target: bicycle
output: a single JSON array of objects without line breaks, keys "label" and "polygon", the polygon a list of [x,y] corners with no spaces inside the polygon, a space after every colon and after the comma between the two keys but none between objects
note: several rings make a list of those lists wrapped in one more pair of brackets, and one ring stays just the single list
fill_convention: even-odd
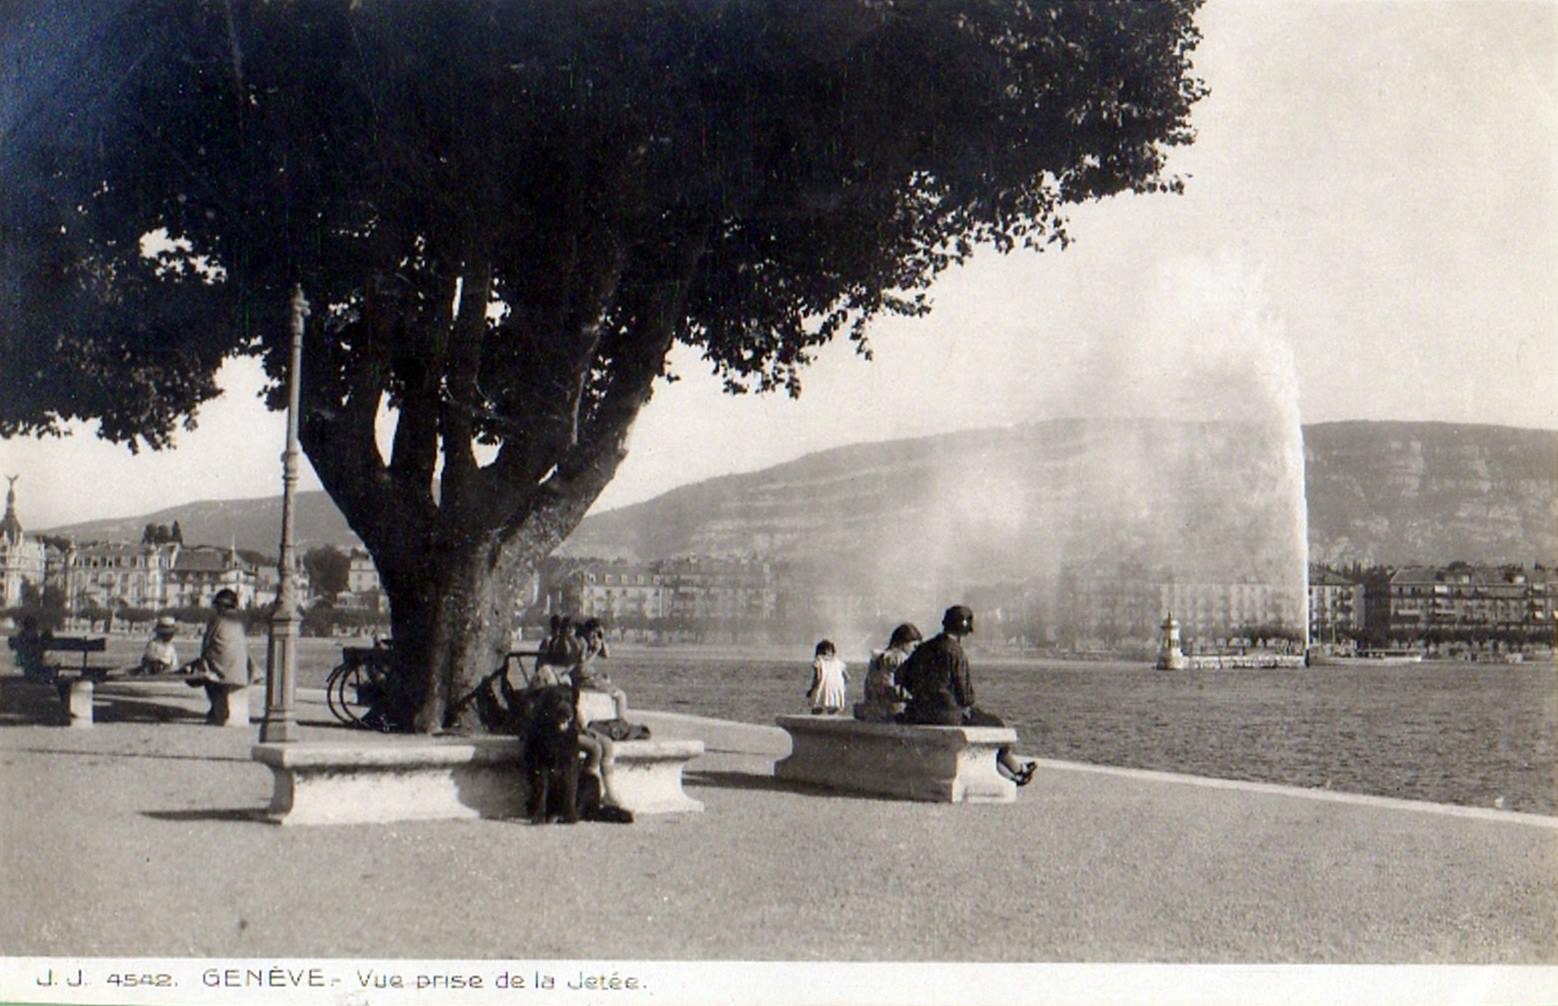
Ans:
[{"label": "bicycle", "polygon": [[345,725],[384,732],[390,730],[381,708],[393,667],[393,642],[376,640],[371,647],[342,647],[342,661],[330,673],[325,682],[327,705],[333,715]]}]

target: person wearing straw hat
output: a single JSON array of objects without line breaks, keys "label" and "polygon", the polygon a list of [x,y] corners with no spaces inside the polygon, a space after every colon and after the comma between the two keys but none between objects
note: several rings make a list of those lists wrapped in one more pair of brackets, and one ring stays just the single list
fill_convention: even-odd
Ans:
[{"label": "person wearing straw hat", "polygon": [[171,672],[178,664],[178,657],[173,641],[176,631],[176,622],[172,616],[164,615],[155,620],[152,639],[148,641],[139,664],[131,670],[131,674],[161,674]]}]

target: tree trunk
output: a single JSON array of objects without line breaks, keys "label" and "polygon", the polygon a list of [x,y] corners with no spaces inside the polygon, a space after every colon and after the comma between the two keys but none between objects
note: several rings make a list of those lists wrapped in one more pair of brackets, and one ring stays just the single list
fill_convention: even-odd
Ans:
[{"label": "tree trunk", "polygon": [[[384,350],[379,357],[332,357],[325,339],[305,340],[300,438],[321,481],[375,561],[390,603],[396,667],[386,710],[394,728],[422,733],[480,726],[470,695],[480,680],[502,666],[511,627],[540,562],[573,531],[625,457],[627,432],[661,373],[707,238],[709,223],[690,219],[668,227],[639,256],[646,265],[632,283],[621,284],[626,251],[609,226],[592,230],[592,253],[574,264],[559,315],[539,329],[548,352],[530,352],[518,372],[497,364],[491,387],[518,376],[540,389],[509,417],[498,416],[502,445],[495,460],[479,467],[472,446],[492,420],[481,382],[493,270],[483,254],[447,257],[465,261],[465,272],[428,294],[431,303],[451,305],[429,319],[408,315],[392,298],[368,299],[361,319],[348,322],[353,340]],[[388,464],[378,447],[374,421],[393,375],[399,414]],[[457,311],[450,317],[456,278],[463,282]],[[405,330],[420,338],[407,344]]]},{"label": "tree trunk", "polygon": [[523,603],[528,602],[528,591],[537,562],[532,551],[517,542],[504,548],[485,545],[446,548],[436,561],[422,565],[422,577],[386,577],[396,652],[396,687],[391,699],[391,721],[400,728],[424,734],[440,730],[480,731],[482,727],[470,697],[481,679],[503,666],[511,628]]}]

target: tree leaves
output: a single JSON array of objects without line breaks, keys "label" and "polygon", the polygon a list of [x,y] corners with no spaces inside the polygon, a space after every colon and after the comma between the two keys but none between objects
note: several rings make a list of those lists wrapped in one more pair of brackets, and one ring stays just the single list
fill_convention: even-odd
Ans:
[{"label": "tree leaves", "polygon": [[[1167,148],[1190,141],[1189,111],[1205,89],[1192,75],[1195,0],[1159,4],[842,0],[817,6],[706,0],[514,5],[490,0],[165,0],[53,6],[30,0],[5,37],[15,110],[0,127],[0,434],[57,431],[67,419],[99,419],[102,435],[129,445],[163,446],[217,390],[213,376],[226,356],[258,354],[274,380],[287,369],[286,301],[300,282],[314,305],[304,371],[303,445],[364,541],[433,540],[441,507],[508,534],[543,502],[603,487],[674,339],[698,348],[729,390],[797,393],[815,349],[843,335],[869,356],[868,325],[878,316],[925,314],[932,280],[985,243],[1004,250],[1066,243],[1065,205],[1122,191],[1176,191],[1179,181],[1163,173]],[[386,406],[399,415],[390,458],[380,457],[374,419]],[[491,290],[484,319],[454,302],[476,289]],[[500,450],[476,479],[471,440]]]},{"label": "tree leaves", "polygon": [[[983,242],[1005,249],[1066,241],[1061,206],[1121,191],[1175,191],[1178,181],[1161,175],[1166,148],[1190,140],[1189,108],[1205,89],[1191,74],[1195,3],[838,3],[803,7],[746,3],[601,3],[582,19],[571,4],[164,1],[63,12],[39,7],[22,18],[16,44],[35,54],[0,165],[6,185],[3,345],[8,374],[45,372],[64,354],[98,377],[7,399],[0,421],[8,431],[48,429],[64,417],[103,415],[109,436],[157,445],[214,390],[209,379],[225,354],[261,351],[280,373],[285,291],[303,281],[327,330],[368,356],[411,340],[421,367],[441,368],[447,313],[434,305],[473,256],[494,261],[494,288],[511,313],[485,333],[479,387],[492,389],[480,435],[501,441],[548,382],[534,347],[569,341],[585,324],[624,325],[614,289],[596,307],[577,298],[604,266],[597,235],[628,251],[621,285],[656,283],[656,234],[670,214],[707,219],[711,230],[676,337],[700,348],[733,389],[796,390],[811,350],[844,331],[860,342],[874,316],[923,313],[928,283]],[[160,228],[221,269],[221,283],[145,273],[134,252],[141,235]],[[603,340],[588,383],[602,388],[615,340]],[[399,402],[405,367],[385,369],[382,392]],[[116,404],[105,382],[118,367],[127,403]]]}]

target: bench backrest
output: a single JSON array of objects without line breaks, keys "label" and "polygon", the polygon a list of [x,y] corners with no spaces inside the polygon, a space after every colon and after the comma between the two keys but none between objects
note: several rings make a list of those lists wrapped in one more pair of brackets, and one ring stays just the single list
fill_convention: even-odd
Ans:
[{"label": "bench backrest", "polygon": [[42,648],[47,651],[78,652],[84,653],[103,652],[106,648],[106,638],[62,637],[45,637],[42,641]]}]

